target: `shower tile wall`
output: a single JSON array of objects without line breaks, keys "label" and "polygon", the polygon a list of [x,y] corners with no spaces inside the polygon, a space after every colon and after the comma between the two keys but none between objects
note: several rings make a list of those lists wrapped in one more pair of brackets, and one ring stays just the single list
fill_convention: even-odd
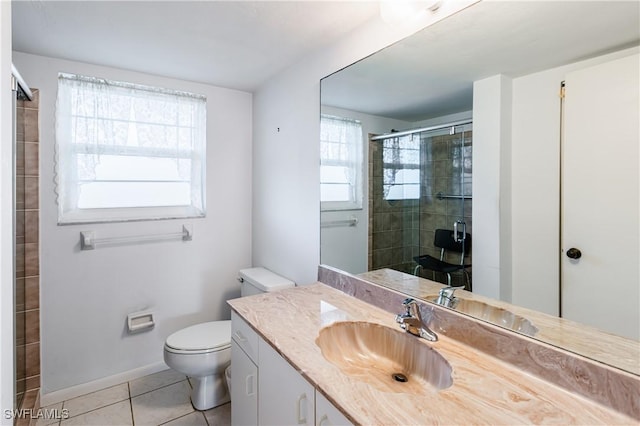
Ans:
[{"label": "shower tile wall", "polygon": [[[453,229],[453,223],[458,220],[464,220],[467,227],[467,233],[472,234],[472,201],[455,199],[441,200],[436,197],[439,192],[450,195],[463,195],[471,197],[472,171],[472,131],[456,134],[423,138],[421,146],[421,200],[384,200],[382,187],[383,177],[382,152],[382,141],[369,141],[369,270],[384,268],[390,268],[413,274],[416,264],[413,260],[414,256],[426,254],[439,258],[440,252],[433,245],[435,230],[440,228]],[[464,278],[461,274],[452,274],[452,284],[461,286],[464,282]],[[446,260],[453,263],[459,262],[459,254],[451,254]],[[432,273],[421,271],[419,275],[432,280]],[[446,283],[446,277],[436,275],[436,280]],[[467,256],[465,263],[471,264],[471,257]]]},{"label": "shower tile wall", "polygon": [[33,407],[40,384],[39,273],[39,151],[38,110],[39,94],[38,90],[32,90],[34,97],[33,101],[17,101],[16,154],[16,310],[16,398],[19,402],[23,397],[22,408]]}]

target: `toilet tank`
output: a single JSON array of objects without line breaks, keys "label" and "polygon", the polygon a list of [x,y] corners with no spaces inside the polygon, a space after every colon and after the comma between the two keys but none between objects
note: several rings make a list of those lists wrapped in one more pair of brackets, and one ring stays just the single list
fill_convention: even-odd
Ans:
[{"label": "toilet tank", "polygon": [[239,271],[239,280],[241,284],[241,295],[242,297],[294,287],[295,283],[262,267],[243,269]]}]

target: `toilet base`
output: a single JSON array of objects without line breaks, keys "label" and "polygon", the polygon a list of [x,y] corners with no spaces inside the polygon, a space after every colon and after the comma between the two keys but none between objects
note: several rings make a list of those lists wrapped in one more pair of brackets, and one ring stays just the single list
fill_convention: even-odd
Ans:
[{"label": "toilet base", "polygon": [[190,377],[193,387],[191,395],[191,400],[192,404],[196,410],[203,411],[213,408],[226,403],[230,401],[230,396],[224,378],[223,374],[200,377]]}]

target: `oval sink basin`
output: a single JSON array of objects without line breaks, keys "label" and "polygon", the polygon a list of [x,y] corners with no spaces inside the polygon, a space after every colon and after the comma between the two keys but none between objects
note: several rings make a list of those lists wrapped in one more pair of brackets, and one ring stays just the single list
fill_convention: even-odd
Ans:
[{"label": "oval sink basin", "polygon": [[339,368],[344,374],[373,386],[385,392],[424,394],[447,388],[452,384],[452,368],[443,356],[429,346],[424,340],[403,331],[376,324],[365,322],[338,322],[321,329],[316,342],[326,359]]},{"label": "oval sink basin", "polygon": [[[479,319],[487,321],[499,326],[530,336],[534,336],[539,330],[527,319],[502,308],[471,299],[456,298],[456,303],[453,309]],[[436,301],[438,296],[432,296],[430,300]]]}]

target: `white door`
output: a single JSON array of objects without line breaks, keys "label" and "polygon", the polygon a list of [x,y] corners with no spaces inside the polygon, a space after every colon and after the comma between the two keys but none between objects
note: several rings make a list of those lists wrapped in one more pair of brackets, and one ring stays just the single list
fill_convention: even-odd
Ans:
[{"label": "white door", "polygon": [[571,73],[566,78],[562,179],[562,242],[561,265],[562,275],[561,308],[563,317],[629,338],[640,339],[639,201],[640,197],[639,173],[640,115],[639,55],[631,56]]}]

